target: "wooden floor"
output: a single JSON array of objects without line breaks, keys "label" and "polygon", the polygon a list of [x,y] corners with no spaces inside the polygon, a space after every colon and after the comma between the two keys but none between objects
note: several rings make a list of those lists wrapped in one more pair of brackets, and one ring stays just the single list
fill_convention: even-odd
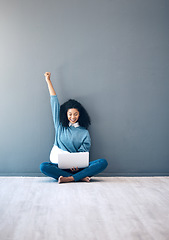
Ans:
[{"label": "wooden floor", "polygon": [[0,177],[0,240],[64,240],[68,239],[73,240],[149,240],[169,240],[169,177],[133,177],[129,178],[125,177],[94,177],[91,183],[86,183],[80,182],[76,183],[58,184],[56,181],[46,177]]}]

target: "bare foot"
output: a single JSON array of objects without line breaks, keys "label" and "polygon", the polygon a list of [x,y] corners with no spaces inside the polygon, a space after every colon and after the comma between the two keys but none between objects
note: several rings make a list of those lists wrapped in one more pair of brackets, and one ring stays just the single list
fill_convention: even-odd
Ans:
[{"label": "bare foot", "polygon": [[86,182],[90,182],[91,178],[87,176],[88,177],[86,177],[82,179],[81,180],[81,181]]},{"label": "bare foot", "polygon": [[74,178],[72,176],[68,177],[66,177],[60,176],[58,180],[59,185],[60,183],[64,183],[73,182],[74,180]]}]

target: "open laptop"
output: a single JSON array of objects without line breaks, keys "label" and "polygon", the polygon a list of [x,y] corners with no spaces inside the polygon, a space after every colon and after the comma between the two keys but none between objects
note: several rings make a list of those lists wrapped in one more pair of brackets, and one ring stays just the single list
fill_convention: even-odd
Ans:
[{"label": "open laptop", "polygon": [[69,169],[73,167],[78,167],[80,170],[80,168],[84,168],[89,166],[89,152],[77,152],[75,153],[63,153],[65,154],[59,153],[58,156],[58,167],[61,169]]}]

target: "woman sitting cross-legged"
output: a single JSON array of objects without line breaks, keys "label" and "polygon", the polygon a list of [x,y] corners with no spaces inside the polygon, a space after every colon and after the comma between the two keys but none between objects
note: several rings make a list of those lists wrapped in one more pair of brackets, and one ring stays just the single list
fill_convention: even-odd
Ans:
[{"label": "woman sitting cross-legged", "polygon": [[90,178],[95,175],[101,172],[106,168],[108,164],[105,159],[99,159],[90,162],[88,167],[82,169],[78,169],[75,165],[73,168],[64,170],[59,168],[57,162],[57,155],[61,152],[66,151],[70,153],[79,152],[89,152],[91,144],[90,136],[88,130],[87,130],[90,124],[90,118],[87,112],[83,106],[77,101],[71,99],[60,106],[57,96],[50,79],[51,74],[46,71],[45,76],[49,91],[51,100],[51,106],[54,124],[55,130],[55,141],[50,156],[50,162],[45,162],[40,165],[40,169],[42,173],[53,178],[58,180],[58,183],[62,183],[78,181],[90,182]]}]

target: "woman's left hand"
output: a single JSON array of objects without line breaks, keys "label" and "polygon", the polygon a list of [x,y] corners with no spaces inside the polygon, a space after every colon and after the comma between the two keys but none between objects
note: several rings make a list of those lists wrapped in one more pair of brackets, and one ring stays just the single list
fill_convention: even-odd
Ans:
[{"label": "woman's left hand", "polygon": [[74,168],[74,167],[69,169],[73,172],[77,172],[79,170],[78,167]]}]

